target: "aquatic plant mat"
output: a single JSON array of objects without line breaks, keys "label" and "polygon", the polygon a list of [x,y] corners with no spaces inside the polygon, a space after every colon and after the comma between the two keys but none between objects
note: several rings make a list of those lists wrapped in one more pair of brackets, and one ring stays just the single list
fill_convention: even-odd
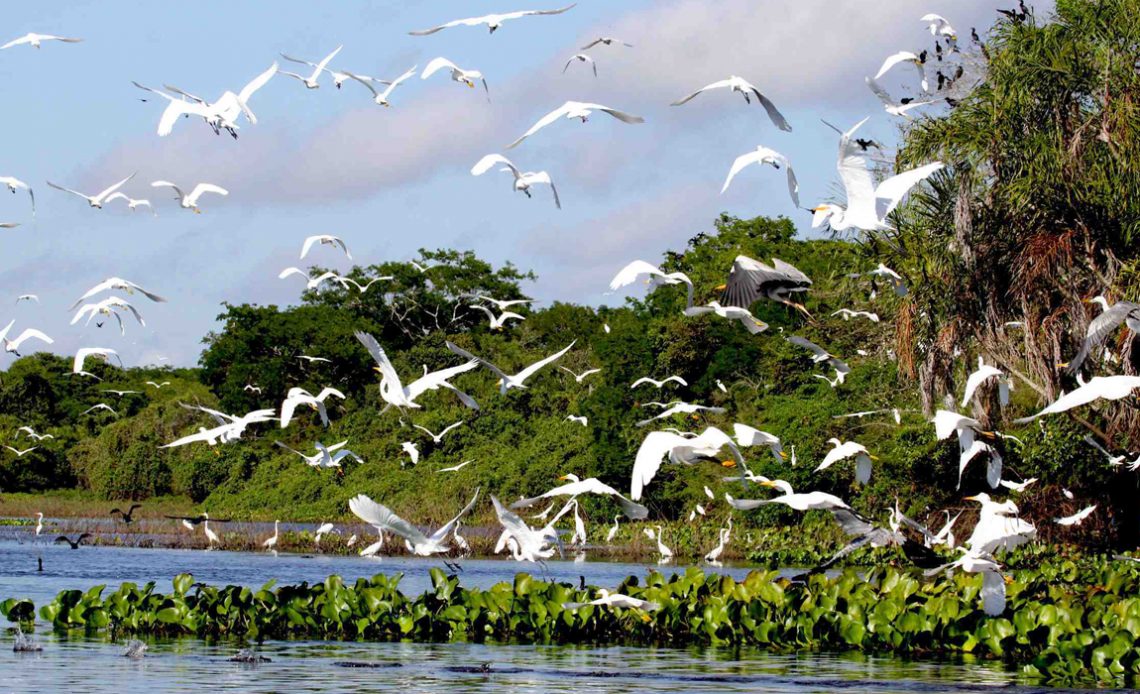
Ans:
[{"label": "aquatic plant mat", "polygon": [[1140,567],[1106,563],[1062,562],[1016,573],[1007,587],[1008,605],[1002,617],[987,617],[980,609],[981,576],[962,574],[930,580],[889,567],[791,581],[772,571],[754,571],[743,582],[693,569],[668,577],[652,571],[643,583],[631,575],[615,591],[660,604],[658,611],[589,606],[565,610],[563,603],[588,601],[598,596],[595,588],[548,582],[525,573],[485,590],[460,587],[460,578],[432,568],[432,589],[411,599],[397,589],[403,574],[376,576],[347,585],[336,575],[312,585],[219,588],[198,583],[188,573],[175,576],[170,594],[156,593],[154,582],[141,587],[128,582],[108,595],[104,586],[64,591],[37,611],[29,600],[10,599],[0,602],[0,614],[33,629],[37,616],[55,629],[157,636],[195,635],[206,638],[448,641],[649,645],[743,645],[783,652],[802,650],[892,653],[909,657],[966,655],[1001,660],[1029,680],[1053,684],[1135,685],[1140,671]]}]

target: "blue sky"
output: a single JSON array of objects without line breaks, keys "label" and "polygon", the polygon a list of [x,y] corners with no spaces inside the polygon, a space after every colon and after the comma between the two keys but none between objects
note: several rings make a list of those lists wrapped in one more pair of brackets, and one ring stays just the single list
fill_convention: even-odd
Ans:
[{"label": "blue sky", "polygon": [[[965,35],[993,23],[993,1],[669,0],[658,2],[584,0],[564,15],[516,19],[490,36],[485,27],[448,29],[424,38],[406,32],[489,12],[558,7],[558,2],[219,2],[192,2],[35,2],[5,7],[5,41],[30,31],[82,37],[84,42],[0,51],[3,136],[0,173],[24,179],[37,191],[38,215],[32,220],[25,195],[0,196],[0,220],[23,224],[4,233],[0,278],[0,319],[47,331],[60,355],[93,345],[117,348],[128,365],[154,363],[161,355],[180,365],[194,364],[223,301],[288,304],[298,300],[301,281],[276,279],[281,268],[297,264],[302,239],[317,232],[342,236],[359,264],[412,258],[418,247],[472,249],[497,263],[508,259],[540,276],[527,290],[539,299],[617,304],[622,298],[604,294],[609,277],[629,259],[657,260],[664,249],[679,246],[719,214],[791,216],[808,235],[809,214],[792,208],[782,172],[757,168],[744,171],[724,196],[718,194],[733,158],[762,144],[788,155],[797,172],[805,207],[835,196],[835,136],[818,118],[847,126],[870,114],[867,133],[888,141],[898,127],[862,83],[888,53],[930,45],[919,16],[942,13]],[[211,99],[250,80],[285,53],[315,61],[344,44],[332,66],[387,79],[441,55],[486,74],[492,101],[439,75],[427,81],[414,77],[395,91],[390,109],[374,105],[359,84],[336,90],[327,76],[317,91],[279,75],[251,99],[259,124],[242,124],[239,140],[214,135],[200,120],[181,120],[169,138],[154,134],[162,107],[130,84],[171,84]],[[139,301],[147,327],[69,326],[66,308],[89,287],[109,276],[122,276],[169,298],[165,305]],[[599,114],[586,124],[559,122],[512,150],[502,149],[541,116],[568,100],[597,101],[645,117],[645,125],[626,125]],[[548,170],[559,187],[564,209],[556,211],[545,189],[529,199],[512,191],[506,174],[469,175],[470,166],[490,152],[503,152],[525,170]],[[744,76],[772,98],[795,128],[784,134],[734,93],[708,93],[676,109],[668,103],[729,73]],[[92,193],[138,170],[124,192],[153,201],[159,216],[114,205],[99,210],[43,184],[47,180]],[[224,186],[231,196],[203,198],[201,216],[182,209],[149,182],[161,178],[190,185],[205,180]],[[617,36],[635,48],[596,46],[597,79],[585,65],[562,66],[582,45],[599,35]],[[315,263],[347,270],[349,263],[324,247],[309,256]],[[900,70],[887,84],[901,95],[909,77]],[[13,303],[17,294],[38,293],[42,303]]]}]

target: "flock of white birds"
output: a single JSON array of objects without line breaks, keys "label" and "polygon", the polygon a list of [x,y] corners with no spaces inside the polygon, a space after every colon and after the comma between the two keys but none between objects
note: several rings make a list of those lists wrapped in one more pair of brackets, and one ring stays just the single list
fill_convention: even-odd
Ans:
[{"label": "flock of white birds", "polygon": [[[730,507],[744,511],[775,502],[799,511],[829,510],[853,540],[826,566],[860,546],[914,545],[902,530],[918,531],[925,548],[942,545],[961,550],[961,557],[930,572],[955,569],[983,574],[982,602],[988,614],[1004,611],[1004,581],[994,554],[1031,540],[1036,532],[1012,500],[997,502],[984,493],[965,498],[980,503],[980,518],[967,542],[957,544],[952,529],[956,516],[936,533],[890,508],[887,527],[877,527],[836,496],[819,491],[797,492],[786,481],[755,475],[748,468],[742,449],[765,447],[780,462],[789,458],[779,437],[736,422],[732,436],[711,425],[698,433],[669,428],[647,433],[633,463],[628,496],[597,479],[564,475],[565,484],[507,505],[490,496],[502,529],[495,553],[507,551],[518,561],[542,562],[569,545],[584,549],[587,537],[577,498],[585,494],[607,496],[621,509],[607,535],[607,543],[616,535],[620,517],[647,520],[650,511],[639,502],[665,460],[675,464],[692,464],[730,452],[726,467],[737,468],[726,480],[778,490],[779,496],[750,500],[723,495]],[[328,76],[337,88],[354,83],[367,90],[376,104],[389,107],[396,89],[417,74],[416,66],[388,81],[334,66],[340,46],[317,62],[281,55],[284,60],[312,69],[297,73],[280,70],[276,62],[235,92],[227,90],[212,102],[167,84],[161,89],[134,84],[165,103],[157,127],[158,136],[167,136],[182,119],[201,120],[217,134],[223,131],[237,138],[241,122],[257,124],[250,100],[278,73],[299,81],[306,89],[318,89]],[[684,284],[687,292],[686,316],[716,315],[757,335],[769,328],[748,310],[757,299],[778,302],[811,318],[798,296],[810,290],[813,281],[790,264],[774,258],[771,265],[740,255],[728,270],[721,300],[695,307],[693,281],[682,272],[667,272],[639,259],[618,271],[609,288],[616,291],[644,279],[651,287]],[[889,216],[912,188],[944,166],[938,161],[876,181],[867,152],[879,144],[856,136],[865,119],[840,133],[837,164],[846,206],[829,203],[814,206],[813,226],[873,231],[889,228]],[[568,354],[574,343],[514,373],[448,342],[446,347],[462,360],[458,365],[403,381],[376,338],[360,332],[356,336],[376,362],[385,409],[420,410],[419,398],[428,391],[448,390],[473,410],[480,405],[451,381],[480,367],[495,374],[504,397]],[[279,406],[236,416],[200,406],[183,406],[212,418],[212,425],[166,444],[164,448],[200,443],[212,446],[238,442],[251,426],[273,422],[284,428],[309,409],[328,427],[330,403],[346,396],[330,386],[315,394],[294,386]],[[468,504],[451,520],[429,535],[363,494],[349,501],[350,511],[377,530],[380,539],[360,553],[373,556],[383,548],[385,533],[398,536],[413,555],[428,556],[462,552],[468,545],[459,534],[461,523],[479,501],[477,489]],[[931,90],[928,68],[932,52],[891,54],[868,84],[891,115],[905,117],[910,110],[952,100]],[[1018,494],[1036,480],[1004,480],[998,433],[983,430],[978,420],[944,409],[933,418],[937,439],[957,436],[961,451],[959,474],[978,456],[986,459],[988,486]],[[113,320],[124,335],[129,318],[145,326],[138,304],[109,291],[163,303],[165,298],[128,280],[111,276],[76,299],[72,323]],[[1140,376],[1095,377],[1020,423],[1104,399],[1121,399],[1140,386]],[[1089,327],[1085,345],[1069,367],[1077,374],[1083,360],[1122,324],[1140,331],[1140,306],[1123,302],[1113,305],[1098,296],[1103,312]],[[736,75],[704,86],[672,103],[678,107],[706,93],[739,93],[746,106],[759,105],[778,131],[793,129],[774,103],[750,82]],[[625,124],[641,124],[645,119],[606,105],[569,100],[540,119],[506,148],[513,148],[557,122],[605,114]],[[470,171],[477,177],[497,166],[513,178],[513,189],[529,196],[535,184],[550,186],[555,206],[563,204],[547,171],[524,171],[499,153],[481,158]],[[750,164],[784,168],[791,201],[799,208],[799,185],[787,157],[763,145],[735,159],[721,192]],[[815,470],[852,460],[857,484],[869,481],[876,456],[854,440],[831,439],[832,448]],[[81,198],[94,209],[121,200],[130,210],[154,205],[121,191],[134,178],[134,173],[92,195],[48,181],[50,187]],[[511,12],[453,21],[410,34],[422,36],[457,27],[486,26],[492,34],[510,20],[568,12],[574,5],[559,9]],[[343,441],[329,446],[316,441],[311,455],[276,442],[314,468],[339,468],[347,461],[363,462]],[[171,189],[180,208],[198,212],[203,195],[228,195],[226,188],[205,181],[188,186],[157,179],[150,187]],[[876,81],[897,66],[912,66],[924,99],[893,99]],[[816,375],[838,388],[850,370],[845,360],[803,337],[787,335],[782,338],[810,352],[814,363],[834,371],[834,378]],[[696,420],[702,412],[725,413],[723,408],[674,400],[643,404],[658,411],[637,424],[645,427],[681,415]],[[481,83],[489,99],[488,81],[480,71],[437,57],[420,74],[422,80],[441,72],[470,89]],[[492,329],[504,329],[526,318],[507,309],[526,302],[474,296],[472,307],[486,314]],[[996,384],[1006,405],[1011,382],[1003,371],[982,363],[969,378],[960,405],[965,407],[981,386]],[[959,51],[957,32],[945,18],[931,14],[920,18],[934,39],[936,60]],[[332,281],[363,293],[386,276],[363,285],[332,272],[313,277],[305,269],[289,267],[279,277],[300,276],[310,290]],[[119,360],[116,349],[86,346],[75,353],[72,371],[77,378],[99,378],[84,368],[88,360]],[[5,350],[18,356],[29,340],[52,344],[52,337],[30,327],[9,339],[14,320],[0,331]],[[344,240],[326,233],[304,239],[299,259],[325,246],[352,259]],[[38,49],[50,42],[78,43],[81,39],[32,33],[4,44],[0,50],[26,45]],[[899,295],[908,292],[901,276],[883,264],[862,275],[888,282]],[[652,604],[605,592],[593,604],[653,609]],[[733,536],[731,518],[704,559],[714,566]],[[676,375],[658,379],[647,376],[630,387],[663,390],[686,382]],[[637,49],[618,38],[600,37],[581,48]],[[533,527],[515,512],[546,501],[551,502]],[[183,520],[190,530],[201,524],[212,548],[219,540],[204,515]],[[657,544],[662,564],[673,558],[659,527],[645,531]],[[36,202],[31,186],[15,177],[1,177],[0,184],[28,192],[33,216]],[[879,322],[878,314],[842,308],[833,315]],[[416,425],[436,443],[464,422],[459,421],[436,433]],[[593,56],[578,52],[567,61],[564,71],[577,61],[598,69]],[[1094,512],[1094,505],[1056,523],[1075,525]],[[948,76],[938,69],[938,91],[963,76],[961,69]],[[888,414],[901,421],[898,408],[842,416],[858,418]],[[412,466],[420,459],[416,443],[402,444]],[[574,528],[568,542],[556,525],[569,516]],[[560,366],[581,384],[599,368],[577,373]],[[109,404],[97,402],[87,412],[116,412]],[[48,437],[23,426],[18,433],[35,440]],[[317,540],[335,529],[327,522],[318,529]],[[276,549],[278,526],[264,545]],[[16,301],[38,302],[38,295],[24,293]],[[689,519],[705,515],[705,505],[697,505]],[[566,420],[588,426],[587,418],[571,415]],[[4,446],[18,457],[34,451]],[[469,460],[439,472],[454,472],[473,462]],[[299,355],[308,362],[329,361],[319,356]],[[1113,466],[1127,462],[1104,451]],[[247,391],[261,393],[261,387],[248,383]],[[704,488],[711,504],[716,500],[712,490]],[[413,263],[419,272],[432,269]]]}]

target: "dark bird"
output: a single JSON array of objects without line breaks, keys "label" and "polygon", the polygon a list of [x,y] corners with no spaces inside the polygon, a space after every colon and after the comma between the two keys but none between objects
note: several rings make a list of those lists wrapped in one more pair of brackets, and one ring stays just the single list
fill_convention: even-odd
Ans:
[{"label": "dark bird", "polygon": [[795,308],[810,317],[803,305],[790,299],[788,295],[798,292],[805,292],[812,286],[812,281],[803,273],[789,263],[773,258],[773,267],[745,256],[741,255],[736,257],[726,283],[717,288],[724,291],[720,302],[727,306],[733,306],[747,309],[758,298],[765,297],[773,301]]},{"label": "dark bird", "polygon": [[130,524],[133,520],[133,513],[136,509],[141,508],[141,504],[132,504],[125,512],[118,508],[114,508],[109,512],[111,516],[119,515],[121,520],[125,524]]},{"label": "dark bird", "polygon": [[82,533],[74,542],[67,537],[62,535],[58,537],[53,541],[57,543],[61,541],[67,542],[73,550],[77,550],[80,546],[83,540],[91,536],[89,533]]},{"label": "dark bird", "polygon": [[972,41],[976,44],[981,44],[981,39],[975,28],[971,27],[971,37]]},{"label": "dark bird", "polygon": [[210,518],[207,513],[202,513],[193,517],[173,515],[164,515],[165,518],[171,519],[180,520],[185,527],[190,530],[194,530],[196,526],[207,520],[217,523],[221,523],[232,522],[228,519],[218,519]]}]

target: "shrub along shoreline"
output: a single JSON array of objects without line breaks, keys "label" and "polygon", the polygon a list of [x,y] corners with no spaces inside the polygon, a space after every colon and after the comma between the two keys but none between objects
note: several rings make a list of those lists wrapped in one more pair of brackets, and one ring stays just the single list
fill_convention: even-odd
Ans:
[{"label": "shrub along shoreline", "polygon": [[188,573],[175,576],[170,594],[127,583],[108,595],[102,585],[86,591],[68,590],[37,610],[29,600],[10,599],[0,602],[0,613],[30,629],[38,617],[56,630],[140,636],[195,635],[202,638],[391,640],[654,645],[754,646],[783,652],[801,650],[859,651],[920,657],[965,655],[1002,661],[1031,681],[1058,684],[1093,683],[1132,687],[1140,678],[1140,567],[1065,561],[1016,573],[1007,588],[1008,606],[1002,617],[985,617],[979,606],[980,576],[961,573],[933,580],[885,566],[860,574],[851,568],[833,577],[818,575],[794,583],[772,571],[753,571],[743,582],[694,569],[668,577],[653,571],[642,584],[631,575],[615,591],[660,604],[656,611],[586,606],[573,611],[562,604],[597,598],[597,589],[543,581],[524,573],[486,590],[460,587],[458,578],[432,568],[432,589],[413,599],[398,591],[401,574],[361,579],[348,586],[337,575],[311,585],[218,588],[196,583]]}]

